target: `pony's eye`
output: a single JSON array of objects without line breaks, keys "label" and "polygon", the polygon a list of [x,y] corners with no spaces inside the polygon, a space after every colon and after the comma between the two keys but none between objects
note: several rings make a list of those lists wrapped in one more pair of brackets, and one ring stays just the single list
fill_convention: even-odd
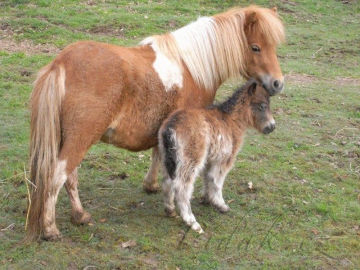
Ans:
[{"label": "pony's eye", "polygon": [[251,45],[252,51],[255,52],[260,52],[261,51],[259,47],[260,46],[255,45]]}]

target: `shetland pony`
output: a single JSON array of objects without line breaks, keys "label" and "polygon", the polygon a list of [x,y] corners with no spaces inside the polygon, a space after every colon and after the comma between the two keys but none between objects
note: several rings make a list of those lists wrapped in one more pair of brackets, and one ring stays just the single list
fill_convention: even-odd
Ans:
[{"label": "shetland pony", "polygon": [[27,233],[28,239],[56,239],[61,235],[55,224],[55,206],[60,189],[64,184],[70,199],[72,210],[71,216],[74,224],[88,223],[91,215],[84,210],[81,204],[77,187],[78,183],[77,168],[90,147],[100,140],[131,151],[140,151],[154,147],[151,166],[144,183],[145,189],[150,191],[157,189],[157,172],[160,164],[157,143],[157,134],[162,121],[173,111],[180,108],[204,107],[212,103],[218,87],[229,77],[256,77],[269,91],[278,92],[283,88],[283,78],[276,55],[276,47],[284,38],[284,29],[275,9],[268,9],[255,6],[244,8],[238,8],[210,17],[202,17],[186,26],[170,33],[150,37],[144,40],[139,46],[127,48],[98,42],[84,41],[69,45],[49,64],[42,69],[38,74],[31,97],[30,174],[34,187],[31,192],[31,201],[28,208],[28,222]]},{"label": "shetland pony", "polygon": [[245,131],[249,128],[254,128],[266,135],[275,129],[275,122],[270,111],[269,102],[269,92],[257,84],[254,80],[250,80],[246,85],[236,90],[232,96],[222,104],[206,109],[197,108],[179,110],[171,114],[168,119],[164,121],[159,132],[159,146],[165,173],[163,185],[165,212],[170,216],[176,215],[174,200],[177,204],[182,218],[186,224],[199,233],[204,233],[192,212],[190,201],[195,180],[198,175],[203,174],[204,180],[203,197],[204,201],[210,203],[221,212],[227,212],[230,208],[225,202],[222,195],[223,183],[235,160],[237,154],[244,140]]}]

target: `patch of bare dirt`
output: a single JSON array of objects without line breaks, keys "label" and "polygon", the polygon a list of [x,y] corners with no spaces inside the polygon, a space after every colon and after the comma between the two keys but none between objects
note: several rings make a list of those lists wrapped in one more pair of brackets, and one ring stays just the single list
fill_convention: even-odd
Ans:
[{"label": "patch of bare dirt", "polygon": [[[322,80],[314,76],[306,74],[291,73],[286,75],[285,76],[285,82],[290,82],[296,84],[304,85],[313,83],[314,82],[318,82]],[[332,83],[338,86],[360,86],[360,79],[355,78],[343,77],[337,77],[337,78],[329,80]]]},{"label": "patch of bare dirt", "polygon": [[[292,7],[296,7],[297,5],[297,3],[293,1],[283,0],[280,1],[284,4],[286,4],[284,5],[280,5],[277,7],[280,11],[280,13],[284,12],[285,13],[290,13],[292,14],[296,12],[290,8]],[[288,6],[290,7],[288,7],[284,6],[287,5]]]},{"label": "patch of bare dirt", "polygon": [[29,40],[25,40],[20,42],[16,42],[12,37],[21,30],[16,30],[11,27],[10,24],[5,21],[0,21],[0,50],[10,52],[23,52],[28,55],[38,54],[42,53],[49,54],[56,54],[60,52],[60,49],[53,45],[47,44],[35,44]]},{"label": "patch of bare dirt", "polygon": [[352,4],[356,2],[358,0],[337,0],[343,4]]},{"label": "patch of bare dirt", "polygon": [[114,36],[118,38],[124,38],[125,36],[125,26],[104,25],[99,25],[101,26],[96,26],[86,31],[93,34],[108,35]]},{"label": "patch of bare dirt", "polygon": [[356,86],[360,86],[360,79],[351,78],[343,77],[337,77],[334,81],[336,84],[340,86],[345,85]]},{"label": "patch of bare dirt", "polygon": [[26,40],[19,42],[17,42],[11,39],[0,39],[0,50],[10,52],[23,52],[27,55],[40,54],[56,54],[60,52],[60,49],[52,45],[48,44],[34,44],[32,41]]},{"label": "patch of bare dirt", "polygon": [[315,81],[318,81],[318,78],[315,78],[317,77],[305,74],[290,73],[292,74],[289,74],[285,75],[285,82],[289,82],[299,84],[309,84]]},{"label": "patch of bare dirt", "polygon": [[288,4],[292,6],[296,6],[298,4],[294,1],[284,0],[279,0],[283,3]]}]

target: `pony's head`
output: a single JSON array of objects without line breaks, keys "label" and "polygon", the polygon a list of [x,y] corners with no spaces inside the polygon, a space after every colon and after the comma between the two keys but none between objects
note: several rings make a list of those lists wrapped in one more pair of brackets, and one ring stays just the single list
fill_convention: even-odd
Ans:
[{"label": "pony's head", "polygon": [[251,6],[244,8],[235,8],[223,13],[217,14],[212,17],[203,17],[169,34],[147,38],[140,44],[144,45],[149,44],[157,51],[161,52],[173,63],[179,65],[179,73],[183,72],[183,63],[197,84],[208,90],[216,90],[225,80],[242,76],[246,78],[254,77],[261,82],[271,95],[275,94],[281,91],[283,87],[283,76],[276,55],[276,46],[284,40],[284,30],[283,25],[277,14],[276,9],[261,8],[256,6]]},{"label": "pony's head", "polygon": [[245,22],[244,29],[249,49],[247,59],[247,68],[248,76],[253,77],[260,81],[265,89],[269,91],[270,95],[274,95],[282,90],[284,85],[284,80],[276,54],[276,46],[284,40],[284,28],[278,16],[276,8],[271,9],[261,8],[255,6],[251,6],[244,9],[245,15]]},{"label": "pony's head", "polygon": [[220,68],[225,66],[225,74],[231,77],[240,74],[246,78],[254,77],[273,95],[279,92],[283,89],[284,81],[277,57],[276,52],[277,45],[285,39],[284,34],[284,28],[282,23],[278,16],[276,9],[261,8],[257,6],[251,6],[244,8],[236,8],[215,16],[217,39],[220,45],[217,54],[220,59],[219,64]]},{"label": "pony's head", "polygon": [[266,89],[256,82],[250,82],[246,90],[248,102],[247,103],[249,106],[250,121],[251,125],[260,132],[264,134],[268,134],[272,132],[275,128],[275,121],[272,115],[270,108],[270,94]]}]

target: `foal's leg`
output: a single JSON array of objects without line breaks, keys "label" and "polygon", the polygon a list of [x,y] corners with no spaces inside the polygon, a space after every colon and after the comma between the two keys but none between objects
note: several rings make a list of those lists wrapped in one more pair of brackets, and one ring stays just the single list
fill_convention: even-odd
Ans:
[{"label": "foal's leg", "polygon": [[165,210],[166,214],[170,217],[172,217],[176,216],[175,206],[174,201],[175,196],[175,192],[173,184],[173,180],[171,178],[167,177],[163,182],[163,186],[164,200]]},{"label": "foal's leg", "polygon": [[174,179],[174,184],[176,201],[179,208],[180,214],[185,223],[189,226],[194,230],[200,234],[204,232],[192,212],[191,208],[191,204],[190,202],[193,190],[194,183],[196,178],[195,173],[189,177],[183,178],[178,178]]},{"label": "foal's leg", "polygon": [[65,187],[69,197],[72,209],[71,218],[72,223],[76,225],[86,224],[90,222],[91,218],[91,216],[88,212],[83,209],[79,196],[78,189],[78,176],[77,167],[68,177],[67,181],[65,183]]},{"label": "foal's leg", "polygon": [[224,213],[229,211],[230,207],[226,204],[223,198],[222,192],[224,180],[225,180],[226,176],[230,169],[226,164],[214,164],[208,168],[204,175],[204,185],[206,188],[204,191],[205,200],[217,208],[219,211]]},{"label": "foal's leg", "polygon": [[161,160],[160,159],[160,155],[158,146],[154,146],[156,147],[153,147],[151,161],[152,162],[149,170],[144,180],[143,187],[145,191],[149,193],[153,193],[159,191],[158,177],[158,173],[160,165]]}]

